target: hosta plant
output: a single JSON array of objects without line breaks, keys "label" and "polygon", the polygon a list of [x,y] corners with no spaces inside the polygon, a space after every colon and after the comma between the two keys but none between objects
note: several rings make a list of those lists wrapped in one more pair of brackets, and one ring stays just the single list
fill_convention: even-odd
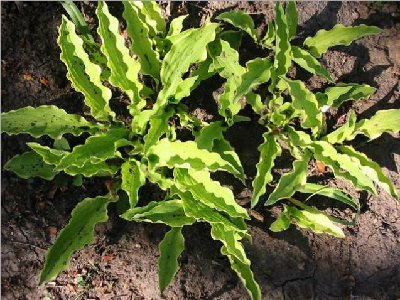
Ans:
[{"label": "hosta plant", "polygon": [[[240,66],[236,58],[229,60],[230,66],[234,66],[241,72],[233,85],[228,80],[225,86],[225,91],[230,93],[230,101],[227,106],[230,112],[238,112],[237,107],[240,97],[245,96],[255,112],[260,115],[259,122],[265,126],[264,141],[259,147],[260,157],[257,167],[257,173],[254,179],[251,206],[255,207],[266,192],[268,184],[273,184],[273,170],[276,158],[282,154],[282,148],[287,149],[294,158],[292,170],[282,175],[264,202],[265,206],[271,206],[280,201],[283,205],[282,212],[270,228],[273,232],[287,229],[292,222],[303,228],[308,228],[318,233],[324,232],[339,237],[344,237],[344,232],[335,222],[346,223],[300,201],[294,197],[300,193],[312,195],[318,194],[332,198],[358,209],[358,202],[339,189],[307,182],[311,162],[316,162],[319,166],[328,167],[334,175],[347,181],[358,190],[365,190],[376,195],[376,183],[394,198],[398,198],[396,188],[377,163],[371,160],[364,154],[355,149],[350,143],[357,135],[364,135],[370,140],[376,139],[385,132],[394,133],[400,131],[400,110],[392,109],[379,111],[369,119],[357,120],[355,112],[350,112],[345,123],[335,130],[327,129],[325,112],[331,108],[337,108],[347,101],[368,98],[376,89],[366,84],[340,83],[326,88],[324,92],[312,93],[302,81],[291,78],[287,74],[293,62],[300,67],[311,73],[322,77],[331,84],[333,79],[318,60],[331,46],[348,45],[357,38],[382,32],[378,27],[365,25],[351,26],[336,25],[330,30],[319,30],[315,35],[304,40],[303,47],[292,45],[291,40],[296,36],[297,26],[297,14],[295,2],[289,1],[284,9],[281,3],[277,2],[275,20],[269,24],[264,37],[259,35],[250,16],[240,11],[229,11],[221,14],[216,18],[230,24],[251,36],[255,43],[270,52],[270,57],[255,59],[247,62],[245,67]],[[262,97],[255,92],[262,83],[267,90]],[[220,107],[224,105],[223,98]]]},{"label": "hosta plant", "polygon": [[[118,20],[111,15],[106,2],[98,2],[96,12],[98,23],[97,33],[100,41],[93,37],[80,12],[71,1],[63,4],[71,19],[63,16],[59,30],[58,43],[61,49],[61,59],[67,67],[67,76],[75,90],[84,95],[84,101],[88,109],[87,118],[74,114],[52,105],[29,107],[2,113],[1,123],[2,131],[12,135],[26,133],[36,138],[47,136],[55,141],[50,144],[31,142],[27,144],[31,150],[14,157],[5,164],[4,168],[23,178],[39,177],[50,181],[56,176],[73,176],[77,178],[97,176],[111,177],[108,194],[82,200],[72,212],[70,221],[59,234],[54,244],[47,253],[43,269],[40,275],[40,283],[51,281],[67,267],[72,254],[94,239],[94,225],[108,220],[108,205],[116,201],[123,210],[120,217],[130,221],[161,223],[168,225],[170,229],[160,244],[159,273],[159,285],[162,292],[170,283],[178,269],[178,259],[184,249],[183,227],[198,222],[208,222],[211,226],[211,236],[222,243],[221,251],[229,260],[233,269],[239,276],[254,299],[260,299],[260,289],[255,281],[241,241],[248,236],[245,220],[249,218],[247,211],[236,203],[232,191],[211,178],[211,173],[217,171],[229,172],[243,182],[244,174],[240,161],[229,143],[223,137],[224,128],[221,123],[206,124],[189,115],[185,106],[179,102],[191,93],[201,81],[210,76],[207,57],[207,45],[215,40],[220,26],[216,23],[207,22],[201,27],[182,31],[184,16],[171,21],[168,30],[159,8],[155,2],[124,1],[124,16],[128,41],[121,32]],[[159,185],[165,192],[165,198],[159,201],[152,199],[139,199],[139,190],[147,181]],[[126,112],[122,117],[111,110],[114,91],[122,95],[122,102],[126,104]],[[180,141],[178,128],[196,128],[195,141]],[[68,142],[71,135],[81,137],[81,143],[71,148]]]}]

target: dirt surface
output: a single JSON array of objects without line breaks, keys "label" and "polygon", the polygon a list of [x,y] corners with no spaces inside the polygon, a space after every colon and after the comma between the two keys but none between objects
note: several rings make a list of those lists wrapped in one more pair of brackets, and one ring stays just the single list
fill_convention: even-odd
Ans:
[{"label": "dirt surface", "polygon": [[[163,295],[159,294],[157,272],[158,245],[167,229],[162,225],[128,223],[118,219],[115,209],[111,209],[109,223],[98,226],[96,243],[75,254],[68,270],[60,275],[56,281],[42,287],[37,287],[39,271],[43,265],[45,252],[54,240],[56,234],[67,222],[72,208],[83,198],[105,193],[104,179],[85,180],[83,187],[68,186],[58,190],[53,183],[38,179],[23,180],[8,172],[3,172],[1,180],[2,299],[247,299],[246,291],[219,251],[220,245],[209,237],[209,226],[201,224],[185,229],[187,248],[181,260],[181,267],[174,282]],[[338,239],[305,231],[292,227],[286,232],[274,234],[267,230],[274,212],[258,209],[265,221],[252,220],[249,227],[254,242],[245,244],[256,278],[261,284],[264,299],[400,299],[400,207],[383,191],[376,197],[353,191],[342,182],[316,177],[320,182],[340,185],[362,202],[362,211],[356,226],[346,229],[346,239]],[[330,29],[335,23],[376,25],[384,29],[381,35],[364,38],[348,47],[336,47],[323,56],[322,60],[336,81],[366,83],[377,88],[377,92],[368,100],[359,101],[332,115],[332,121],[352,108],[361,117],[369,117],[379,109],[400,108],[399,92],[400,58],[400,8],[398,3],[357,2],[303,2],[298,5],[300,28],[296,42],[301,43],[307,35],[313,34],[320,28]],[[55,104],[72,113],[83,113],[82,97],[72,89],[65,75],[67,71],[59,59],[59,50],[56,43],[57,31],[63,10],[60,4],[53,2],[1,2],[1,73],[2,87],[1,92],[2,112],[30,105]],[[189,24],[197,24],[227,9],[238,8],[251,13],[260,31],[264,30],[266,22],[273,18],[273,4],[266,2],[188,2],[183,4],[175,2],[163,5],[167,17],[190,13]],[[254,122],[234,126],[227,134],[242,160],[249,178],[246,187],[230,182],[238,199],[245,200],[249,198],[258,155],[256,149],[261,140],[262,129]],[[354,145],[380,164],[400,190],[400,138],[386,134],[368,145],[361,140]],[[211,100],[219,86],[218,79],[215,84],[201,86],[193,98],[187,101],[193,111],[210,119],[216,118],[216,104]],[[2,134],[2,165],[15,154],[26,150],[25,142],[32,139],[26,136],[10,137]],[[317,90],[325,86],[326,82],[294,69],[292,73],[307,82],[308,87]],[[259,54],[245,37],[241,51],[245,60]],[[151,186],[145,186],[140,195],[151,199],[157,196],[158,190]],[[329,210],[335,214],[351,215],[350,211],[329,202]],[[93,16],[93,4],[79,3],[89,16]]]}]

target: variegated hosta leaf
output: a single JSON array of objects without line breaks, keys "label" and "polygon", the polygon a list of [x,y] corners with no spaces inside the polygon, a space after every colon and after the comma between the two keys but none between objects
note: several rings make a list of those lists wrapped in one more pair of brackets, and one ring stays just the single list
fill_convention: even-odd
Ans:
[{"label": "variegated hosta leaf", "polygon": [[129,106],[130,112],[133,116],[147,103],[141,98],[139,93],[143,86],[138,77],[141,67],[139,62],[130,56],[129,50],[125,45],[125,41],[119,30],[119,21],[109,13],[107,4],[99,0],[96,12],[99,22],[98,30],[97,31],[102,40],[101,50],[108,60],[107,64],[111,72],[109,80],[111,84],[122,89],[129,96],[131,103]]},{"label": "variegated hosta leaf", "polygon": [[[104,161],[96,163],[92,163],[88,160],[83,166],[77,166],[73,165],[66,167],[63,171],[67,174],[74,176],[80,174],[86,177],[97,176],[109,176],[113,175],[120,169],[119,165],[110,164]],[[36,143],[28,143],[27,145],[38,154],[42,157],[43,161],[48,164],[54,165],[53,167],[59,164],[62,159],[71,153],[66,151],[56,149],[52,149],[46,146],[41,145]]]},{"label": "variegated hosta leaf", "polygon": [[183,205],[181,200],[167,200],[169,201],[150,202],[147,206],[143,207],[139,207],[131,208],[121,215],[121,217],[129,221],[137,221],[155,223],[162,223],[172,227],[181,227],[184,225],[190,225],[194,223],[195,219],[185,214],[185,212],[183,209]]},{"label": "variegated hosta leaf", "polygon": [[198,148],[196,143],[192,141],[180,142],[182,141],[176,141],[172,142],[167,139],[162,139],[157,143],[149,148],[147,155],[150,167],[161,167],[166,166],[170,168],[186,168],[190,167],[196,170],[209,169],[210,171],[223,170],[230,172],[233,174],[238,174],[238,171],[228,162],[222,158],[219,154],[207,151],[207,150]]},{"label": "variegated hosta leaf", "polygon": [[266,192],[266,185],[273,180],[272,174],[271,174],[274,163],[275,158],[281,154],[281,148],[277,142],[272,132],[268,132],[263,134],[264,142],[258,148],[260,153],[260,157],[259,161],[256,166],[257,170],[256,178],[252,182],[253,190],[251,201],[251,205],[252,207],[256,206],[258,202],[260,197]]},{"label": "variegated hosta leaf", "polygon": [[274,22],[270,22],[269,24],[268,22],[267,32],[266,32],[264,37],[261,42],[263,47],[264,46],[270,49],[274,49],[276,33],[275,32],[275,27]]},{"label": "variegated hosta leaf", "polygon": [[164,86],[162,92],[161,90],[156,104],[160,107],[164,106],[168,101],[170,97],[173,97],[178,87],[179,83],[183,81],[182,76],[189,68],[192,64],[204,61],[207,57],[207,44],[215,39],[215,31],[219,24],[209,23],[200,28],[190,29],[174,36],[177,37],[170,50],[166,55],[162,63],[160,77],[161,75],[161,81]]},{"label": "variegated hosta leaf", "polygon": [[337,86],[327,88],[324,93],[325,97],[320,96],[317,98],[322,100],[321,102],[319,99],[319,105],[321,106],[325,105],[332,106],[338,108],[342,104],[347,101],[357,100],[367,98],[374,93],[375,93],[376,89],[366,84],[343,83],[339,83],[335,85]]},{"label": "variegated hosta leaf", "polygon": [[198,135],[196,137],[196,142],[199,149],[205,149],[212,152],[218,153],[222,158],[230,163],[237,171],[237,175],[234,175],[239,179],[243,181],[245,176],[243,168],[240,160],[234,149],[226,139],[224,138],[223,133],[225,130],[221,122],[217,121],[210,124],[202,128]]},{"label": "variegated hosta leaf", "polygon": [[172,20],[169,26],[169,30],[167,34],[167,38],[171,36],[177,35],[177,34],[181,33],[181,32],[183,28],[183,24],[184,20],[188,17],[188,14],[184,15],[182,15]]},{"label": "variegated hosta leaf", "polygon": [[75,25],[64,16],[63,16],[61,24],[59,28],[59,34],[57,42],[61,49],[61,59],[65,64],[67,68],[67,76],[71,82],[75,90],[85,95],[85,103],[90,109],[92,116],[98,120],[103,121],[109,120],[109,116],[113,116],[115,115],[111,110],[108,102],[111,97],[111,90],[102,85],[101,78],[101,67],[91,62],[88,55],[85,51],[83,45],[83,40],[75,33]]},{"label": "variegated hosta leaf", "polygon": [[285,79],[290,94],[292,99],[292,103],[294,108],[299,111],[302,120],[301,124],[303,128],[311,128],[314,135],[320,131],[322,127],[322,114],[318,107],[318,103],[314,94],[305,87],[304,83],[298,80],[293,80]]},{"label": "variegated hosta leaf", "polygon": [[139,188],[145,184],[146,178],[144,173],[141,169],[139,162],[133,159],[130,159],[123,163],[121,167],[121,188],[128,194],[130,206],[131,208],[136,206],[138,202],[139,194],[138,196]]},{"label": "variegated hosta leaf", "polygon": [[178,259],[184,249],[184,238],[182,234],[182,227],[173,227],[165,235],[159,246],[160,255],[158,263],[159,269],[159,286],[161,293],[170,284],[178,270],[179,266]]},{"label": "variegated hosta leaf", "polygon": [[331,144],[341,143],[352,136],[355,130],[356,126],[356,114],[353,112],[351,112],[346,123],[334,131],[323,137],[322,140],[329,142]]},{"label": "variegated hosta leaf", "polygon": [[71,214],[71,218],[69,222],[59,234],[54,244],[46,254],[45,265],[40,275],[40,284],[53,280],[59,273],[67,268],[70,259],[73,253],[84,246],[93,242],[94,238],[93,232],[94,228],[97,223],[104,222],[108,220],[107,211],[107,207],[110,202],[115,201],[109,196],[99,196],[95,198],[86,198],[75,207]]},{"label": "variegated hosta leaf", "polygon": [[271,61],[267,58],[257,58],[246,63],[247,71],[242,75],[239,87],[237,88],[235,101],[239,101],[239,97],[246,95],[255,87],[260,84],[267,82],[270,78],[272,65]]},{"label": "variegated hosta leaf", "polygon": [[293,38],[296,35],[297,31],[298,16],[297,13],[296,2],[293,0],[291,0],[287,2],[285,13],[287,22],[288,30],[288,34],[289,40]]},{"label": "variegated hosta leaf", "polygon": [[215,209],[228,214],[230,216],[234,217],[249,218],[246,210],[236,203],[232,191],[228,188],[221,186],[219,182],[212,180],[208,171],[195,171],[191,169],[174,169],[174,177],[176,181],[177,187],[185,191],[190,191],[194,198],[195,198],[211,208]]},{"label": "variegated hosta leaf", "polygon": [[123,1],[124,9],[123,16],[126,21],[127,25],[127,29],[128,35],[132,42],[132,51],[138,56],[140,60],[141,70],[143,74],[151,75],[154,79],[159,80],[160,67],[160,63],[158,53],[154,51],[152,46],[152,42],[149,36],[149,30],[148,26],[140,17],[140,12],[137,6],[131,1]]},{"label": "variegated hosta leaf", "polygon": [[43,161],[42,157],[33,151],[29,151],[24,153],[20,155],[17,155],[12,158],[4,165],[4,169],[12,172],[22,178],[27,179],[35,177],[39,177],[48,180],[52,180],[58,172],[54,170],[54,166],[50,165]]},{"label": "variegated hosta leaf", "polygon": [[322,66],[318,60],[307,51],[296,46],[292,46],[291,48],[293,61],[301,67],[311,73],[325,78],[332,83],[332,79],[328,71]]},{"label": "variegated hosta leaf", "polygon": [[197,220],[201,220],[207,222],[212,225],[213,224],[220,224],[224,226],[225,230],[230,231],[238,232],[240,234],[246,234],[247,231],[245,223],[241,222],[237,222],[234,218],[231,218],[225,214],[221,213],[217,210],[213,209],[202,202],[194,198],[190,192],[185,192],[176,188],[175,191],[179,196],[182,200],[183,205],[186,216],[192,217]]},{"label": "variegated hosta leaf", "polygon": [[226,22],[246,32],[247,33],[257,42],[259,38],[257,33],[255,29],[254,23],[251,17],[247,14],[241,11],[229,11],[221,14],[216,17],[217,20],[221,20]]},{"label": "variegated hosta leaf", "polygon": [[34,137],[40,137],[46,135],[54,139],[59,139],[64,133],[70,133],[77,136],[85,132],[88,132],[92,134],[105,127],[100,124],[95,124],[87,121],[81,116],[73,114],[69,114],[62,109],[52,105],[45,105],[34,108],[30,106],[15,110],[1,113],[1,131],[13,135],[13,134],[28,133]]},{"label": "variegated hosta leaf", "polygon": [[342,153],[347,154],[356,164],[360,165],[361,170],[370,178],[376,183],[380,186],[394,198],[398,199],[398,196],[396,188],[390,180],[384,173],[379,165],[375,162],[369,159],[365,154],[355,150],[352,146],[342,146],[338,148]]},{"label": "variegated hosta leaf", "polygon": [[364,119],[356,123],[356,128],[354,134],[350,137],[346,139],[349,140],[353,139],[356,135],[361,134],[367,136],[371,140],[375,139],[382,135],[383,133],[387,132],[392,133],[396,133],[400,131],[400,109],[390,109],[386,110],[380,110],[373,116],[369,119]]},{"label": "variegated hosta leaf", "polygon": [[299,187],[298,190],[299,192],[309,194],[316,194],[328,197],[334,199],[350,206],[354,208],[354,209],[358,209],[360,205],[359,204],[358,200],[353,199],[340,190],[339,189],[312,183],[307,183],[304,185]]},{"label": "variegated hosta leaf", "polygon": [[356,188],[366,190],[374,194],[377,194],[373,183],[371,179],[361,168],[360,164],[352,160],[350,156],[344,154],[338,153],[334,147],[327,142],[323,141],[317,141],[311,143],[309,147],[311,148],[314,154],[315,159],[322,162],[331,168],[336,177],[341,177],[353,183]]},{"label": "variegated hosta leaf", "polygon": [[276,34],[275,41],[276,39],[275,46],[274,75],[276,81],[278,78],[278,76],[282,76],[286,74],[291,64],[291,46],[289,42],[289,35],[287,22],[285,14],[281,3],[277,2],[275,7],[276,9],[275,28],[276,28],[275,32]]},{"label": "variegated hosta leaf", "polygon": [[300,186],[304,185],[306,182],[307,173],[308,169],[308,163],[311,157],[311,153],[308,151],[306,151],[303,156],[301,160],[297,160],[293,162],[293,170],[289,172],[282,175],[278,183],[274,190],[269,196],[268,200],[266,201],[265,205],[272,205],[281,199],[288,198],[292,196]]},{"label": "variegated hosta leaf", "polygon": [[340,228],[324,213],[312,207],[306,205],[292,198],[291,201],[302,208],[302,211],[293,206],[287,206],[287,210],[288,210],[291,218],[299,227],[304,228],[308,228],[317,233],[324,233],[340,238],[344,238],[345,236],[341,228]]},{"label": "variegated hosta leaf", "polygon": [[149,28],[149,32],[151,37],[153,37],[159,34],[163,36],[165,35],[166,27],[165,21],[161,14],[161,10],[159,6],[156,1],[132,1],[132,4],[138,8],[139,8],[141,14],[140,15],[142,19],[143,23],[147,24]]},{"label": "variegated hosta leaf", "polygon": [[254,276],[250,267],[250,263],[248,264],[244,263],[237,259],[234,255],[230,254],[229,250],[224,246],[220,249],[222,254],[227,256],[230,262],[232,268],[237,274],[247,290],[251,299],[254,300],[261,300],[261,290],[258,284],[254,278]]},{"label": "variegated hosta leaf", "polygon": [[368,35],[379,34],[383,30],[375,26],[368,26],[363,24],[356,26],[345,26],[341,24],[337,24],[330,30],[326,30],[322,29],[317,32],[315,36],[309,37],[304,41],[304,45],[308,47],[310,51],[314,56],[319,57],[327,51],[329,47],[340,45],[344,45],[348,46],[355,40]]},{"label": "variegated hosta leaf", "polygon": [[128,131],[124,128],[116,128],[108,131],[108,132],[89,137],[85,142],[85,144],[74,147],[71,153],[63,157],[59,164],[57,165],[56,170],[60,171],[72,166],[82,167],[87,162],[96,164],[111,158],[118,156],[117,151],[118,147],[130,144],[126,139],[128,136]]},{"label": "variegated hosta leaf", "polygon": [[144,144],[145,142],[144,148],[145,152],[152,146],[157,143],[161,136],[167,132],[169,127],[168,123],[174,112],[175,111],[171,109],[167,109],[161,114],[152,116],[150,119],[150,126],[148,131],[144,138]]}]

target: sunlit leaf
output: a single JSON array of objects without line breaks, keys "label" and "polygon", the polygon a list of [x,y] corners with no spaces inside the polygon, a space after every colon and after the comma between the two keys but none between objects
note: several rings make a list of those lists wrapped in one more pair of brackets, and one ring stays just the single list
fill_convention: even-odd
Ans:
[{"label": "sunlit leaf", "polygon": [[72,254],[86,245],[92,243],[94,239],[94,233],[93,235],[94,226],[98,223],[107,221],[107,206],[113,199],[109,196],[99,196],[95,198],[87,198],[80,202],[74,209],[71,214],[71,218],[69,222],[59,234],[54,244],[46,254],[45,265],[40,275],[40,284],[53,280],[59,273],[67,268]]},{"label": "sunlit leaf", "polygon": [[184,238],[182,234],[182,227],[174,227],[165,235],[159,246],[160,255],[158,263],[159,267],[159,286],[161,293],[168,286],[173,279],[179,268],[178,259],[184,249]]},{"label": "sunlit leaf", "polygon": [[218,20],[224,21],[244,31],[250,35],[257,43],[258,40],[258,35],[255,29],[254,23],[252,19],[249,15],[244,12],[240,11],[229,11],[222,13],[215,18]]},{"label": "sunlit leaf", "polygon": [[327,51],[329,47],[340,45],[344,45],[348,46],[355,40],[368,35],[380,34],[383,30],[375,26],[368,26],[363,24],[356,26],[345,26],[341,24],[337,24],[330,30],[326,30],[322,29],[317,32],[315,36],[306,38],[304,45],[311,49],[309,50],[314,56],[319,57]]},{"label": "sunlit leaf", "polygon": [[328,72],[318,61],[318,60],[307,51],[296,46],[292,46],[291,48],[293,61],[301,67],[311,73],[325,78],[332,83],[332,79]]},{"label": "sunlit leaf", "polygon": [[121,187],[127,194],[129,198],[130,207],[135,207],[138,202],[138,196],[139,188],[145,184],[145,176],[144,172],[140,169],[140,162],[133,159],[130,159],[123,163],[121,167]]}]

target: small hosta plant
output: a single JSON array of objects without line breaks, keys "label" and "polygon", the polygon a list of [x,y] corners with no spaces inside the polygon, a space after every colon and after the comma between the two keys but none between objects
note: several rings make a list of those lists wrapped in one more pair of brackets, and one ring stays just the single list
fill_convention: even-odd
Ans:
[{"label": "small hosta plant", "polygon": [[[198,222],[208,222],[211,226],[211,237],[223,243],[221,251],[229,260],[233,269],[240,277],[254,299],[260,299],[260,290],[253,277],[241,240],[248,236],[245,220],[249,218],[247,211],[236,203],[232,191],[211,178],[211,173],[217,171],[229,172],[244,181],[243,168],[231,145],[224,138],[221,123],[206,124],[189,115],[184,105],[179,102],[190,94],[202,80],[210,76],[208,71],[207,45],[216,39],[219,24],[207,22],[200,28],[194,28],[182,31],[184,16],[172,21],[168,30],[159,8],[155,2],[125,2],[123,15],[130,47],[120,31],[120,25],[117,19],[111,15],[105,2],[98,2],[96,13],[98,20],[97,34],[102,42],[96,42],[79,11],[71,1],[63,4],[72,21],[63,15],[59,30],[58,43],[61,49],[61,59],[67,67],[67,75],[75,90],[83,94],[90,116],[84,118],[52,105],[29,107],[2,113],[1,123],[2,131],[11,134],[27,133],[36,138],[47,136],[55,141],[51,146],[33,142],[27,144],[32,150],[14,157],[6,163],[4,168],[23,178],[39,177],[47,180],[65,174],[79,178],[97,176],[112,177],[108,194],[82,200],[72,212],[70,221],[59,234],[54,244],[47,253],[43,269],[40,275],[40,283],[51,281],[66,268],[73,253],[94,240],[93,230],[96,223],[108,221],[107,209],[110,203],[119,202],[127,205],[120,217],[130,221],[161,223],[168,225],[170,229],[160,244],[159,273],[159,285],[161,292],[168,286],[178,269],[178,259],[184,249],[183,227]],[[152,199],[139,199],[138,191],[147,181],[157,184],[165,191],[165,198],[159,201]],[[129,115],[122,118],[111,109],[110,101],[118,88],[124,94]],[[180,141],[178,127],[196,128],[195,141]],[[82,136],[84,142],[71,148],[68,142],[69,135]]]},{"label": "small hosta plant", "polygon": [[[282,154],[282,148],[288,149],[294,159],[292,171],[282,175],[264,203],[267,207],[284,200],[282,212],[270,228],[273,232],[287,229],[292,222],[303,228],[308,228],[318,233],[324,232],[339,237],[344,237],[343,231],[335,222],[344,222],[329,215],[294,198],[296,192],[314,195],[318,194],[336,199],[357,209],[359,204],[342,191],[338,189],[306,182],[311,161],[330,169],[336,177],[344,178],[358,190],[365,190],[376,195],[376,183],[394,198],[398,199],[396,188],[376,163],[347,143],[359,135],[364,135],[371,141],[385,132],[394,133],[400,131],[400,110],[392,109],[379,111],[369,119],[357,120],[356,113],[350,112],[345,123],[335,130],[328,130],[324,114],[330,107],[337,108],[345,102],[370,97],[376,89],[366,84],[340,83],[326,88],[324,92],[312,93],[302,81],[288,78],[287,74],[293,62],[307,71],[324,78],[331,84],[333,79],[317,59],[331,47],[339,45],[349,45],[353,41],[366,35],[379,34],[381,29],[367,25],[350,26],[336,25],[330,30],[320,30],[313,36],[305,39],[302,47],[292,45],[291,40],[297,33],[297,14],[295,2],[289,1],[284,9],[281,3],[277,2],[275,20],[269,24],[264,37],[259,36],[249,15],[239,11],[229,11],[221,14],[216,18],[228,23],[250,35],[257,44],[271,51],[272,58],[257,58],[247,62],[246,67],[240,66],[236,58],[229,60],[230,64],[241,70],[237,82],[232,85],[227,81],[225,91],[231,95],[228,107],[232,113],[236,111],[240,97],[245,96],[255,112],[261,116],[259,122],[265,126],[264,141],[259,147],[260,159],[257,165],[257,174],[253,182],[252,207],[256,206],[266,191],[267,185],[273,183],[272,172],[276,158]],[[262,97],[253,91],[263,83],[267,88],[267,93]],[[224,107],[224,99],[219,106]]]}]

